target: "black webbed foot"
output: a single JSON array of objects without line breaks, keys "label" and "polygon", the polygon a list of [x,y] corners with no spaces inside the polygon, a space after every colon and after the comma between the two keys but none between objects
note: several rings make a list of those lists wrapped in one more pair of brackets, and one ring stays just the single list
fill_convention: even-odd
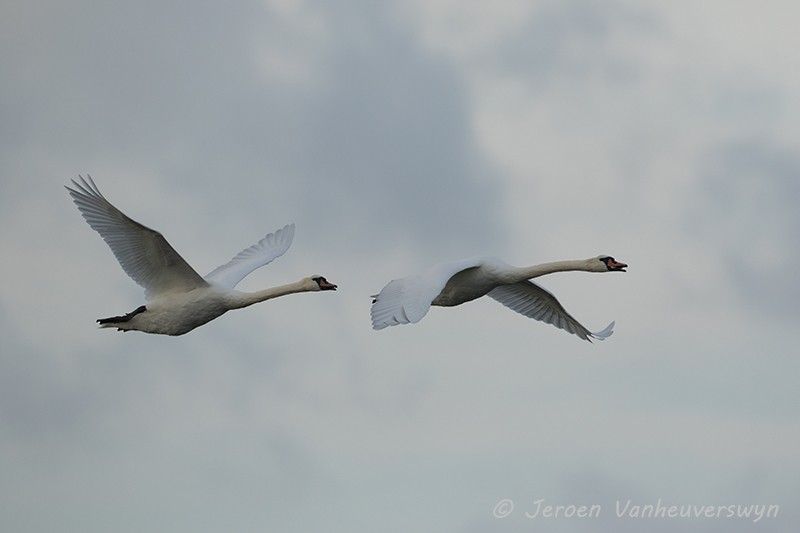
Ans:
[{"label": "black webbed foot", "polygon": [[132,317],[142,312],[146,311],[146,306],[142,305],[133,311],[124,315],[100,319],[96,320],[100,324],[115,323],[121,322],[125,322],[129,321]]}]

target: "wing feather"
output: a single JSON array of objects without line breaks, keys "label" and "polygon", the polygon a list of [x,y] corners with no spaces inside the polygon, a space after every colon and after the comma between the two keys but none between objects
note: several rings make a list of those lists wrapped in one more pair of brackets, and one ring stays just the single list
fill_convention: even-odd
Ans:
[{"label": "wing feather", "polygon": [[530,318],[552,325],[591,342],[591,339],[603,340],[613,333],[614,321],[601,331],[592,333],[571,316],[551,293],[528,280],[520,282],[497,287],[488,293],[489,296],[510,309]]},{"label": "wing feather", "polygon": [[89,225],[100,234],[111,249],[123,269],[134,281],[145,289],[146,296],[149,300],[160,294],[177,291],[187,292],[195,288],[208,285],[203,279],[172,247],[161,234],[129,218],[104,198],[89,175],[86,180],[79,176],[80,183],[72,180],[74,188],[66,187],[75,204]]},{"label": "wing feather", "polygon": [[425,316],[431,307],[431,303],[439,294],[452,276],[466,269],[475,267],[480,264],[480,258],[471,258],[461,261],[436,265],[421,275],[415,275],[389,282],[374,299],[371,309],[371,317],[373,329],[379,330],[389,326],[418,322]]},{"label": "wing feather", "polygon": [[269,263],[284,254],[292,244],[295,228],[294,224],[290,224],[267,235],[257,243],[243,250],[227,263],[217,268],[207,275],[205,279],[215,284],[232,290],[242,279],[255,270]]}]

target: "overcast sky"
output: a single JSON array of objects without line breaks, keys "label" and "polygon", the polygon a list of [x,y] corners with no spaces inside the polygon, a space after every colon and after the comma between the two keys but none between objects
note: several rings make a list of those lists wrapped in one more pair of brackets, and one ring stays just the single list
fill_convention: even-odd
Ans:
[{"label": "overcast sky", "polygon": [[[0,337],[0,530],[17,532],[212,532],[317,531],[374,532],[795,531],[800,490],[800,364],[793,348],[799,317],[800,80],[797,2],[506,0],[139,2],[10,1],[0,7]],[[248,277],[240,287],[250,291],[320,273],[339,286],[338,292],[291,296],[233,312],[180,338],[96,330],[95,319],[127,312],[144,303],[142,290],[124,274],[102,239],[84,222],[62,186],[88,172],[111,202],[137,221],[159,230],[202,275],[287,222],[297,224],[293,246],[284,256]],[[433,309],[420,324],[372,331],[368,299],[388,282],[446,260],[492,254],[518,266],[602,254],[630,264],[628,274],[556,274],[540,280],[591,331],[617,320],[614,336],[592,344],[518,315],[486,298],[452,309]],[[780,506],[778,518],[617,519],[615,504]],[[552,505],[600,505],[597,518],[526,518],[539,498]],[[507,498],[516,504],[508,517],[494,517],[496,505]]]}]

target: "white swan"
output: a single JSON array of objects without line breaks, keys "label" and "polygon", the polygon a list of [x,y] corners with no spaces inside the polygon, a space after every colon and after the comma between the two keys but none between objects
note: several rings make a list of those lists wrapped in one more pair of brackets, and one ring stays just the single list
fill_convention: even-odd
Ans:
[{"label": "white swan", "polygon": [[242,251],[230,261],[214,270],[203,278],[177,253],[159,232],[150,229],[132,220],[106,200],[90,177],[86,180],[79,176],[81,183],[71,180],[75,188],[66,187],[82,215],[91,227],[99,233],[109,246],[124,270],[133,280],[145,289],[147,303],[124,315],[96,320],[103,327],[115,327],[120,331],[135,330],[154,334],[181,335],[218,317],[230,310],[241,308],[270,299],[294,293],[333,290],[337,287],[321,276],[311,276],[294,283],[250,293],[233,290],[236,284],[251,272],[284,254],[290,246],[294,235],[294,225],[290,224],[268,235],[256,244]]},{"label": "white swan", "polygon": [[552,273],[570,271],[604,272],[623,271],[628,265],[615,261],[611,256],[601,255],[584,260],[554,262],[523,268],[513,267],[495,258],[478,257],[434,266],[425,273],[391,281],[374,297],[371,314],[373,328],[379,330],[389,326],[419,322],[432,306],[456,306],[487,295],[509,308],[526,316],[555,326],[586,340],[596,339],[603,340],[613,333],[614,321],[601,331],[594,333],[590,332],[569,314],[551,293],[527,280]]}]

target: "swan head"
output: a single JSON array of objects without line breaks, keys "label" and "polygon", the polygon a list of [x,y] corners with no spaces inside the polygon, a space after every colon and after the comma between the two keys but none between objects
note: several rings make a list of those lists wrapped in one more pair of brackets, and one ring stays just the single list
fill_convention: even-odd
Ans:
[{"label": "swan head", "polygon": [[336,290],[338,285],[328,282],[325,277],[318,275],[314,275],[306,278],[313,283],[315,288],[311,289],[315,291]]},{"label": "swan head", "polygon": [[593,270],[600,272],[613,271],[626,272],[627,264],[616,261],[613,257],[606,255],[601,255],[589,260]]}]

